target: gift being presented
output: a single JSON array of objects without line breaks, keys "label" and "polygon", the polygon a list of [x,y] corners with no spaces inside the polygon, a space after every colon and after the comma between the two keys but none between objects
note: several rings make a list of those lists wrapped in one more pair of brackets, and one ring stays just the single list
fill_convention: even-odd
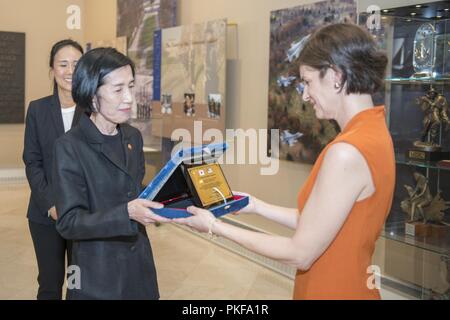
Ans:
[{"label": "gift being presented", "polygon": [[249,200],[247,196],[233,195],[223,172],[217,161],[223,154],[228,147],[228,143],[220,143],[182,149],[175,153],[168,162],[143,191],[139,197],[145,199],[155,201],[164,204],[164,208],[160,209],[151,209],[154,213],[171,219],[192,216],[185,209],[191,205],[209,210],[217,217],[222,216],[229,213],[238,211],[248,205]]}]

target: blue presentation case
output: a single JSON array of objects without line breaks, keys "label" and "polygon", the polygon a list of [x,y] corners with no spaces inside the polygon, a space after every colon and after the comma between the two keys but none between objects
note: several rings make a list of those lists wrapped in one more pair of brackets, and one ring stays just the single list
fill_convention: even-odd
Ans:
[{"label": "blue presentation case", "polygon": [[[162,203],[166,206],[161,209],[151,209],[154,213],[171,219],[188,217],[192,215],[187,212],[186,208],[194,204],[192,198],[184,196],[188,193],[186,183],[179,167],[183,163],[191,163],[194,161],[208,163],[216,162],[219,157],[222,156],[228,147],[228,143],[217,143],[206,145],[182,149],[175,153],[168,162],[149,184],[140,195],[139,198],[150,200]],[[217,217],[238,211],[248,205],[250,199],[246,196],[234,195],[233,199],[207,209]]]}]

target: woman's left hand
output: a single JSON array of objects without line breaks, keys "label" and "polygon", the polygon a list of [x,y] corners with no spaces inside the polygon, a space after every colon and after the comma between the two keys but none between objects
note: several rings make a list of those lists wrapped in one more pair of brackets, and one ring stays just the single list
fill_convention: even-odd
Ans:
[{"label": "woman's left hand", "polygon": [[216,218],[210,211],[193,206],[187,208],[188,212],[192,214],[192,217],[184,218],[173,219],[173,222],[184,225],[188,226],[200,232],[208,232],[211,225],[216,219]]},{"label": "woman's left hand", "polygon": [[53,206],[50,210],[49,208],[49,216],[55,221],[56,221],[58,216],[57,213],[55,205],[54,208]]}]

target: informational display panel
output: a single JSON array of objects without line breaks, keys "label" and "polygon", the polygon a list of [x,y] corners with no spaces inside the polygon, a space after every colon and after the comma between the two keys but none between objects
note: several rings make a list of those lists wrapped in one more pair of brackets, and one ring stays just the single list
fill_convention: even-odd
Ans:
[{"label": "informational display panel", "polygon": [[135,67],[135,103],[132,108],[132,114],[129,123],[133,126],[140,130],[144,140],[144,145],[153,149],[159,149],[161,144],[161,139],[152,134],[154,130],[154,124],[151,120],[152,109],[154,70],[153,64],[154,40],[154,32],[163,28],[172,27],[176,25],[176,14],[177,0],[117,0],[117,37],[127,37],[127,54],[134,63]]},{"label": "informational display panel", "polygon": [[154,46],[161,48],[160,53],[156,52],[154,61],[160,61],[160,67],[155,66],[155,70],[160,70],[161,79],[155,81],[158,85],[158,91],[154,98],[153,118],[160,121],[160,126],[155,128],[154,134],[159,134],[166,138],[170,138],[174,130],[181,128],[193,133],[194,123],[200,120],[203,131],[212,128],[224,131],[225,125],[226,50],[226,41],[227,21],[223,19],[192,25],[163,29],[156,39],[160,39],[160,44]]},{"label": "informational display panel", "polygon": [[24,123],[25,105],[25,33],[5,32],[0,32],[0,124],[7,124]]}]

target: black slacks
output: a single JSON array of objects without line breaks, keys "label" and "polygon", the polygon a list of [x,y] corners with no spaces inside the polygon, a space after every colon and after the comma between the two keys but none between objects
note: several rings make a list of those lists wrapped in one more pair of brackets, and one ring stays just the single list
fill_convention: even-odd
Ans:
[{"label": "black slacks", "polygon": [[64,282],[66,262],[65,263],[66,252],[68,253],[67,257],[70,257],[70,242],[61,237],[54,225],[45,225],[29,221],[29,226],[34,247],[38,266],[38,281],[39,287],[37,297],[38,300],[62,300],[62,290]]}]

